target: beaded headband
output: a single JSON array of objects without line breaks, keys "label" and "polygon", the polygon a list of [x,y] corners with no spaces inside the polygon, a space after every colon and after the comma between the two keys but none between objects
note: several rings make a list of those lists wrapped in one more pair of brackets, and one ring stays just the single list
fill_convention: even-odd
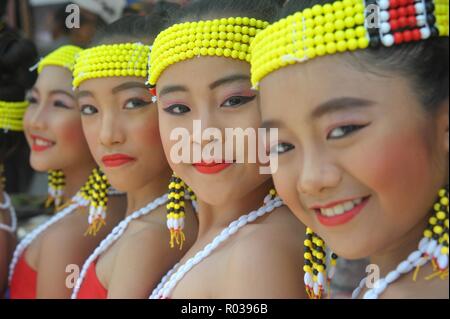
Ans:
[{"label": "beaded headband", "polygon": [[200,56],[210,56],[227,57],[242,60],[250,63],[251,59],[250,50],[250,45],[256,35],[261,31],[267,27],[270,23],[252,18],[231,17],[213,20],[194,22],[188,22],[174,25],[159,34],[154,43],[151,54],[151,66],[149,80],[150,90],[153,96],[156,96],[156,84],[159,78],[166,68],[173,64]]},{"label": "beaded headband", "polygon": [[73,72],[76,56],[83,50],[77,46],[67,45],[59,48],[54,51],[41,60],[37,65],[38,73],[41,73],[45,66],[58,66],[66,68]]},{"label": "beaded headband", "polygon": [[269,74],[285,66],[308,61],[320,56],[369,48],[389,47],[403,43],[424,40],[429,38],[449,35],[449,21],[448,0],[343,0],[321,5],[316,5],[283,19],[272,25],[258,35],[252,44],[252,83],[256,89],[261,80]]},{"label": "beaded headband", "polygon": [[78,55],[74,69],[74,79],[73,84],[74,88],[78,88],[82,82],[90,79],[110,77],[131,76],[142,77],[147,78],[148,74],[149,55],[151,50],[150,46],[139,43],[125,43],[121,44],[102,45],[85,50]]},{"label": "beaded headband", "polygon": [[0,101],[0,129],[2,129],[6,132],[10,130],[19,132],[23,130],[23,117],[25,113],[29,103],[25,101],[21,102],[12,102]]}]

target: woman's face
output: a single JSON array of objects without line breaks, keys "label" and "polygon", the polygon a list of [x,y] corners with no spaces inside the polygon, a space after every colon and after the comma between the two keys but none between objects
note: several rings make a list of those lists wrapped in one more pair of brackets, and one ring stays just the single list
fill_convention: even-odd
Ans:
[{"label": "woman's face", "polygon": [[92,167],[93,161],[82,130],[80,114],[72,89],[72,76],[70,71],[62,67],[48,66],[43,69],[29,96],[30,105],[24,117],[24,127],[26,137],[31,149],[30,163],[33,168],[38,171],[44,171],[62,169],[69,169],[76,166],[88,165]]},{"label": "woman's face", "polygon": [[81,84],[77,93],[79,106],[81,111],[83,127],[89,146],[97,163],[105,173],[113,187],[121,191],[128,192],[142,188],[151,181],[167,173],[169,169],[161,144],[158,125],[158,111],[144,83],[144,79],[136,77],[114,77],[87,80]]},{"label": "woman's face", "polygon": [[[163,73],[158,82],[157,86],[160,129],[164,148],[171,167],[194,191],[201,200],[213,205],[218,205],[241,198],[268,180],[269,176],[259,174],[260,163],[257,156],[255,161],[249,161],[249,152],[257,152],[259,139],[256,139],[253,147],[249,147],[250,143],[238,148],[238,142],[231,144],[232,138],[225,140],[226,129],[258,129],[261,123],[256,93],[250,89],[250,64],[228,58],[214,57],[203,57],[174,64]],[[185,129],[188,137],[184,150],[188,149],[187,154],[191,155],[180,164],[171,153],[175,145],[181,141],[175,138],[171,139],[171,135],[178,129]],[[202,132],[208,128],[216,129],[216,135],[202,138]],[[203,131],[196,132],[193,124],[193,120],[199,120]],[[228,152],[224,149],[228,144]],[[198,154],[196,159],[194,153]]]},{"label": "woman's face", "polygon": [[261,103],[264,126],[279,128],[279,141],[270,146],[272,154],[278,154],[279,168],[274,177],[278,192],[298,218],[320,235],[335,252],[347,258],[360,258],[369,256],[398,243],[400,239],[418,227],[425,227],[428,213],[437,197],[437,190],[448,182],[448,100],[443,105],[437,115],[428,114],[423,109],[416,94],[407,80],[394,75],[378,75],[356,68],[349,63],[351,57],[331,56],[277,70],[261,82]]}]

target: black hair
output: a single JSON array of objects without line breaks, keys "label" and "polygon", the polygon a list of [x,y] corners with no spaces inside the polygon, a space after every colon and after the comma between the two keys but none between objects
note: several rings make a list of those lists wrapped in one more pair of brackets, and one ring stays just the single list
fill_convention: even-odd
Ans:
[{"label": "black hair", "polygon": [[284,1],[278,0],[199,0],[185,6],[179,15],[173,17],[172,25],[181,22],[196,21],[208,19],[216,19],[237,16],[253,18],[273,23]]},{"label": "black hair", "polygon": [[150,14],[142,16],[143,15],[127,15],[99,31],[94,40],[94,45],[119,43],[124,42],[141,42],[145,44],[150,44],[156,37],[168,24],[171,16],[175,14],[180,8],[180,6],[174,3],[163,1],[156,3],[153,7]]},{"label": "black hair", "polygon": [[[36,48],[33,43],[19,36],[19,34],[5,26],[0,33],[0,100],[7,102],[19,102],[25,100],[26,91],[32,87],[37,77],[37,72],[29,72],[29,68],[35,64],[38,56]],[[24,141],[22,133],[10,132],[7,133],[0,129],[0,163],[3,163],[7,156],[8,156]]]},{"label": "black hair", "polygon": [[[370,71],[376,72],[380,70],[397,73],[409,80],[414,89],[426,110],[432,113],[436,111],[443,101],[449,99],[449,45],[448,38],[434,38],[423,41],[407,43],[391,47],[372,48],[351,53],[346,53],[354,56],[361,66]],[[317,4],[321,5],[334,2],[334,0],[290,0],[286,5],[280,14],[280,18],[284,18],[295,13],[311,7]]]}]

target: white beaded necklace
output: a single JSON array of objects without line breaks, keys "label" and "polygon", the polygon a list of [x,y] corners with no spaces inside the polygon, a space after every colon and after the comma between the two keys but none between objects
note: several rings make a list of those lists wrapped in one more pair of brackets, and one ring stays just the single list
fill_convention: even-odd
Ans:
[{"label": "white beaded necklace", "polygon": [[11,202],[11,200],[9,196],[5,191],[3,194],[5,201],[4,203],[0,203],[0,210],[8,210],[10,214],[11,224],[11,226],[3,224],[0,224],[0,230],[3,230],[12,234],[16,234],[15,233],[17,229],[17,218],[15,210]]},{"label": "white beaded necklace", "polygon": [[166,203],[167,203],[168,199],[168,193],[156,199],[150,203],[146,206],[134,212],[128,216],[117,225],[112,231],[100,244],[94,251],[84,264],[80,275],[77,280],[76,285],[74,289],[72,294],[71,299],[77,299],[78,294],[85,277],[90,266],[94,262],[116,242],[123,234],[129,225],[132,221],[140,218],[150,213]]},{"label": "white beaded necklace", "polygon": [[278,197],[270,201],[270,194],[265,200],[265,205],[247,215],[241,216],[238,220],[234,221],[226,228],[209,244],[202,250],[180,267],[179,263],[163,278],[161,282],[153,292],[149,299],[167,299],[175,287],[190,270],[205,259],[224,242],[246,225],[284,205],[283,201]]},{"label": "white beaded necklace", "polygon": [[[381,294],[386,290],[388,286],[397,280],[403,275],[407,274],[417,267],[421,267],[427,264],[431,259],[435,258],[440,266],[440,267],[444,268],[448,266],[448,256],[445,261],[445,256],[441,255],[442,245],[439,245],[435,240],[424,237],[420,242],[417,250],[410,254],[408,258],[399,264],[396,269],[392,271],[385,277],[375,282],[372,289],[369,289],[363,296],[364,299],[378,299]],[[361,281],[358,287],[352,292],[352,298],[356,299],[367,284],[367,276],[361,280]]]},{"label": "white beaded necklace", "polygon": [[70,205],[50,218],[49,220],[35,229],[24,238],[16,248],[13,256],[12,261],[9,267],[9,282],[11,283],[12,278],[14,274],[15,269],[18,262],[24,252],[30,245],[34,240],[50,227],[69,215],[76,211],[76,209],[81,205],[77,202],[75,202]]}]

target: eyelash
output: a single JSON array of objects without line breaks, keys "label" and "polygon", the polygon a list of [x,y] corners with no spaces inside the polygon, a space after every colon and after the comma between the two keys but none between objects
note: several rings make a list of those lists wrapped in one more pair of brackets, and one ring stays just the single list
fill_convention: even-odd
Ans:
[{"label": "eyelash", "polygon": [[[342,139],[350,135],[355,133],[364,128],[368,126],[369,125],[346,125],[348,126],[343,126],[336,128],[335,129],[331,131],[327,138],[327,139],[331,140],[335,140]],[[270,150],[270,154],[275,155],[281,155],[287,153],[292,150],[295,149],[295,146],[291,144],[287,143],[279,143],[271,148]],[[333,132],[340,129],[341,130],[349,129],[349,132],[344,132],[342,136],[340,137],[333,137],[335,138],[330,137]]]},{"label": "eyelash", "polygon": [[[248,103],[252,101],[256,98],[256,95],[251,97],[245,96],[234,96],[228,99],[223,103],[219,106],[221,107],[226,108],[237,108]],[[164,109],[164,111],[170,114],[175,115],[182,115],[182,114],[190,112],[190,108],[184,105],[180,104],[174,104]],[[226,105],[228,101],[229,102],[233,100],[234,99],[241,99],[241,102],[234,105]],[[174,111],[177,110],[179,111]]]},{"label": "eyelash", "polygon": [[[190,108],[184,105],[180,104],[175,104],[163,109],[165,110],[164,111],[170,114],[178,116],[182,115],[182,114],[190,112]],[[178,108],[178,111],[174,111],[177,110]]]},{"label": "eyelash", "polygon": [[[248,103],[252,101],[256,98],[256,94],[255,96],[235,96],[231,97],[224,102],[220,107],[229,108],[237,108]],[[234,99],[239,99],[243,100],[241,102],[236,104],[237,105],[226,106],[224,105],[228,102],[232,101]]]},{"label": "eyelash", "polygon": [[[54,107],[68,109],[73,109],[67,105],[63,102],[59,100],[55,100],[53,104]],[[38,99],[37,99],[33,97],[30,97],[26,100],[28,101],[30,105],[34,105],[38,104]]]},{"label": "eyelash", "polygon": [[[136,98],[135,98],[128,100],[125,104],[125,109],[135,109],[142,108],[151,104],[153,102],[148,102],[142,99]],[[131,107],[127,107],[128,103],[129,105],[131,103],[133,103],[138,104]]]},{"label": "eyelash", "polygon": [[[347,125],[345,126],[341,126],[334,129],[330,131],[330,132],[327,136],[327,140],[337,140],[342,139],[359,131],[364,128],[368,126],[369,125]],[[342,132],[341,136],[334,137],[332,136],[334,132],[338,131],[336,130],[341,130]]]},{"label": "eyelash", "polygon": [[[281,155],[286,153],[296,148],[292,144],[286,143],[279,143],[271,148],[270,150],[270,154],[273,155]],[[282,150],[280,150],[280,148],[285,148]]]},{"label": "eyelash", "polygon": [[[89,116],[98,113],[98,111],[94,106],[90,105],[82,105],[81,108],[81,114],[85,116]],[[87,110],[90,109],[91,113],[88,113]]]}]

